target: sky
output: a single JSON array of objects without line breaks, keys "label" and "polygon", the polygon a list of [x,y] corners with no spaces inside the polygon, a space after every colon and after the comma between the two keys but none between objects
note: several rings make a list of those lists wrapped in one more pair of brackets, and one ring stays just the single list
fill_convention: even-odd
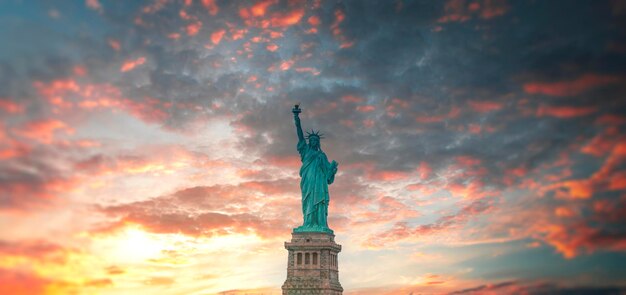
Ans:
[{"label": "sky", "polygon": [[339,277],[347,295],[366,294],[616,294],[626,291],[626,135],[626,3],[622,1],[459,0],[321,1],[275,0],[34,1],[0,0],[0,265],[0,294],[278,294],[286,277],[287,253],[283,245],[302,221],[298,171],[300,166],[292,107],[300,102],[303,128],[319,130],[326,135],[321,144],[329,159],[339,162],[338,174],[330,188],[329,224],[343,248],[339,256]]}]

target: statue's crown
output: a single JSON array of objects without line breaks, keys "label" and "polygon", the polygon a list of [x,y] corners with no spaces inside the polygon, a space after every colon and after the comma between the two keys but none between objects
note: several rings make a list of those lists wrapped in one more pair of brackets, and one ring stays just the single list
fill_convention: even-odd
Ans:
[{"label": "statue's crown", "polygon": [[313,129],[309,132],[310,131],[305,132],[307,133],[306,138],[309,139],[312,137],[318,137],[316,138],[320,139],[324,138],[324,135],[318,131],[314,131]]}]

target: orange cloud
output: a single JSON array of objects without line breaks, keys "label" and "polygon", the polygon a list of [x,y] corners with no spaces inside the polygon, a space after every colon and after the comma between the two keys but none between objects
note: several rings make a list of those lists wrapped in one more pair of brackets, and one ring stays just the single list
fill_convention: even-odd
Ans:
[{"label": "orange cloud", "polygon": [[564,207],[557,207],[554,212],[555,215],[561,217],[572,217],[576,215],[576,213],[570,208],[566,207],[562,206]]},{"label": "orange cloud", "polygon": [[626,241],[618,235],[614,235],[609,232],[594,228],[584,224],[579,223],[572,226],[553,224],[547,226],[542,230],[546,233],[545,241],[556,248],[565,258],[570,259],[576,257],[582,251],[589,252],[602,247],[621,251],[626,250]]},{"label": "orange cloud", "polygon": [[614,76],[595,74],[585,74],[575,79],[557,82],[530,82],[523,85],[524,91],[529,94],[541,94],[551,96],[572,96],[581,94],[591,89],[619,82],[622,78]]},{"label": "orange cloud", "polygon": [[279,1],[273,0],[263,0],[265,1],[260,1],[256,3],[252,6],[250,7],[250,11],[253,16],[264,16],[269,6],[276,4]]},{"label": "orange cloud", "polygon": [[208,10],[210,15],[215,15],[219,12],[219,8],[215,2],[215,0],[202,0],[201,2],[204,7]]},{"label": "orange cloud", "polygon": [[279,46],[275,44],[270,44],[266,46],[266,48],[268,51],[275,52],[277,49],[278,51]]},{"label": "orange cloud", "polygon": [[270,22],[273,27],[286,27],[294,25],[300,22],[301,19],[304,15],[304,8],[299,8],[285,13],[278,12],[272,15]]},{"label": "orange cloud", "polygon": [[0,141],[4,142],[0,145],[0,160],[6,160],[14,158],[18,158],[26,156],[31,152],[31,147],[28,146],[18,141],[3,141],[3,136],[0,136]]},{"label": "orange cloud", "polygon": [[[304,8],[302,7],[296,7],[291,10],[285,11],[277,11],[271,14],[269,18],[265,18],[269,7],[279,2],[275,0],[264,0],[256,3],[250,7],[244,7],[239,9],[239,14],[240,16],[248,26],[253,26],[261,28],[276,27],[288,27],[299,23],[305,13]],[[289,5],[293,7],[298,5]]]},{"label": "orange cloud", "polygon": [[240,29],[230,28],[231,38],[232,40],[236,40],[241,39],[244,37],[248,30],[246,29]]},{"label": "orange cloud", "polygon": [[0,284],[0,294],[23,295],[39,295],[50,294],[46,291],[53,283],[52,281],[33,274],[22,271],[0,268],[0,280],[3,284]]},{"label": "orange cloud", "polygon": [[291,67],[294,63],[294,61],[292,60],[289,60],[281,62],[279,68],[283,71],[285,71],[291,68]]},{"label": "orange cloud", "polygon": [[41,143],[49,144],[54,141],[54,135],[57,131],[61,131],[67,134],[71,134],[74,133],[74,129],[68,126],[63,122],[59,120],[53,119],[49,119],[45,120],[41,120],[33,121],[27,123],[14,132],[20,136],[35,140]]},{"label": "orange cloud", "polygon": [[[30,295],[59,294],[76,294],[84,292],[90,293],[94,291],[88,289],[109,287],[113,285],[112,281],[107,278],[94,279],[77,274],[75,269],[76,263],[71,259],[82,259],[86,257],[79,249],[67,248],[41,240],[37,241],[0,241],[0,261],[6,265],[0,266],[0,294]],[[58,270],[63,268],[51,274],[52,270]]]},{"label": "orange cloud", "polygon": [[554,191],[555,197],[563,199],[590,199],[595,193],[599,192],[615,190],[621,190],[625,187],[621,182],[623,179],[619,168],[626,160],[626,142],[623,141],[616,144],[612,149],[610,153],[606,158],[602,166],[588,178],[578,179],[571,179],[554,183],[544,186],[541,190],[543,194]]},{"label": "orange cloud", "polygon": [[212,43],[216,45],[219,44],[225,33],[225,30],[223,29],[221,29],[216,31],[211,34],[211,39]]},{"label": "orange cloud", "polygon": [[312,26],[316,27],[317,26],[321,23],[320,18],[317,16],[315,15],[308,18],[308,23]]},{"label": "orange cloud", "polygon": [[601,133],[595,136],[585,145],[581,149],[582,153],[590,154],[597,157],[603,156],[610,152],[613,147],[621,140],[623,140],[620,135],[618,128],[614,127],[610,127],[604,129]]},{"label": "orange cloud", "polygon": [[197,34],[200,30],[202,27],[202,22],[197,21],[186,26],[186,31],[189,36],[193,36]]},{"label": "orange cloud", "polygon": [[135,60],[129,60],[124,62],[120,69],[121,72],[127,72],[132,70],[136,67],[145,63],[146,60],[145,57],[140,57]]}]

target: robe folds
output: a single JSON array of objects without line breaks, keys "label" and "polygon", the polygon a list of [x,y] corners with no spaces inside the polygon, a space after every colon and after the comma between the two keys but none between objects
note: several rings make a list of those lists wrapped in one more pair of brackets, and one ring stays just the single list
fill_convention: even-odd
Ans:
[{"label": "robe folds", "polygon": [[334,181],[334,174],[332,170],[332,166],[324,152],[320,150],[314,150],[304,141],[299,141],[297,147],[298,152],[300,153],[302,164],[300,171],[301,180],[300,185],[302,196],[302,208],[304,219],[304,226],[322,227],[327,228],[327,217],[329,198],[328,185]]}]

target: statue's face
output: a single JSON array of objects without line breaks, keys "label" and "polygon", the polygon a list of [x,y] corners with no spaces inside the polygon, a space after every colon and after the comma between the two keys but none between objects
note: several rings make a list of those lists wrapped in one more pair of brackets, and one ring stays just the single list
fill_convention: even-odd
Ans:
[{"label": "statue's face", "polygon": [[319,138],[315,136],[311,136],[309,139],[309,144],[312,148],[316,149],[319,149],[320,143]]}]

